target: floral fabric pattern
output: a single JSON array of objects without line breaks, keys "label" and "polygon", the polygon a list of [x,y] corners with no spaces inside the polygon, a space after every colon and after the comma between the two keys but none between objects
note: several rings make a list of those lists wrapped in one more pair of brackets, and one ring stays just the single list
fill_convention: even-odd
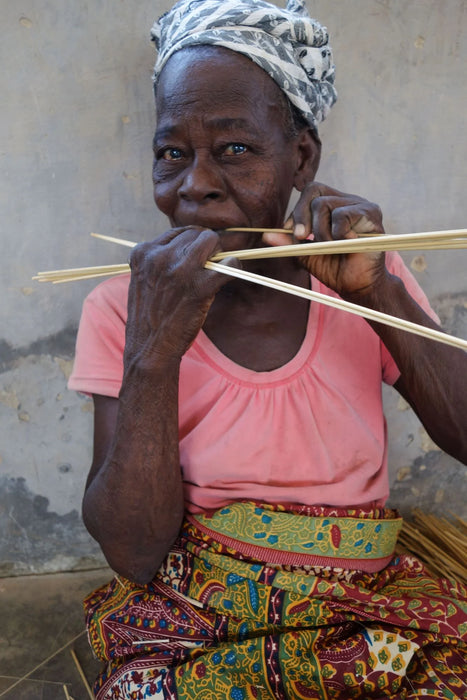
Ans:
[{"label": "floral fabric pattern", "polygon": [[[97,700],[142,700],[149,698],[188,700],[306,699],[390,698],[394,700],[432,697],[453,700],[464,695],[467,678],[466,634],[467,630],[466,591],[453,580],[432,578],[415,558],[407,556],[396,557],[379,572],[370,572],[339,567],[337,558],[334,567],[304,564],[299,567],[279,565],[249,557],[198,528],[195,522],[187,522],[178,541],[151,583],[143,587],[117,577],[85,600],[90,641],[97,656],[107,663],[95,687]],[[246,515],[252,507],[262,509],[273,521],[284,512],[297,516],[296,510],[238,503]],[[386,512],[367,514],[368,519],[381,524],[381,531],[395,519]],[[333,509],[316,509],[314,517],[307,508],[309,518],[332,517]],[[211,521],[222,522],[222,513],[217,511]],[[248,517],[239,518],[248,530]],[[241,548],[242,531],[236,535]]]}]

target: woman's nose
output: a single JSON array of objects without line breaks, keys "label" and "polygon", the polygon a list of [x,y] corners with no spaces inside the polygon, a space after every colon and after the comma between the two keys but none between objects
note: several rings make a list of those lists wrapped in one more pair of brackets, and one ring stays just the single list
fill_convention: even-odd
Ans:
[{"label": "woman's nose", "polygon": [[183,181],[178,191],[180,197],[185,200],[192,201],[200,203],[212,200],[221,200],[225,195],[224,183],[218,168],[217,164],[210,159],[205,157],[196,157],[186,172]]}]

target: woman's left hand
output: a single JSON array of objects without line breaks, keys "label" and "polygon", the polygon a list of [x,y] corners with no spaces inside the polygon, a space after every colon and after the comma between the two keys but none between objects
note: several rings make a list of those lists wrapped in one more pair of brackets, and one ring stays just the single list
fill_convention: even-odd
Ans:
[{"label": "woman's left hand", "polygon": [[[355,195],[344,193],[318,182],[311,182],[303,189],[299,200],[285,225],[294,229],[294,237],[297,242],[305,242],[307,238],[316,241],[325,241],[355,238],[360,234],[384,234],[381,210],[377,205]],[[312,256],[304,256],[301,260],[303,265],[324,284],[344,297],[357,297],[370,293],[386,274],[384,253],[354,253],[345,255],[335,254]],[[271,245],[284,245],[291,242],[287,234],[263,234],[263,241]]]},{"label": "woman's left hand", "polygon": [[[414,409],[432,439],[446,452],[467,465],[467,434],[466,425],[467,405],[467,354],[461,350],[383,324],[370,322],[395,361],[401,374],[394,386]],[[388,271],[383,253],[355,253],[346,255],[333,254],[301,257],[302,264],[325,285],[351,301],[437,330],[441,330],[409,294],[402,280]],[[307,184],[285,227],[294,229],[294,238],[298,244],[311,236],[314,241],[336,240],[355,237],[361,233],[384,234],[381,211],[378,206],[354,195],[346,194],[319,183],[314,182]],[[288,234],[263,234],[264,241],[271,245],[291,244]]]}]

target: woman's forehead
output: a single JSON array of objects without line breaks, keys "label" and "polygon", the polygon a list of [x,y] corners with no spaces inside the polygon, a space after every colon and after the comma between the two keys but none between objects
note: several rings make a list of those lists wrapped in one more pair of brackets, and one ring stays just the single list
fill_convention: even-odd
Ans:
[{"label": "woman's forehead", "polygon": [[193,93],[205,92],[211,95],[217,92],[230,101],[244,96],[247,100],[255,94],[257,100],[271,99],[275,101],[282,96],[280,89],[268,75],[248,58],[222,47],[200,46],[187,48],[176,53],[168,61],[162,72],[156,95],[157,104],[174,98],[189,100]]},{"label": "woman's forehead", "polygon": [[182,120],[184,115],[191,114],[195,111],[208,113],[213,120],[217,120],[227,126],[226,120],[232,119],[238,127],[240,119],[251,123],[264,118],[270,111],[283,112],[278,105],[283,105],[284,98],[279,88],[263,70],[247,58],[226,49],[214,47],[195,47],[178,52],[170,58],[163,70],[156,94],[156,103],[159,123],[167,118],[178,117]]}]

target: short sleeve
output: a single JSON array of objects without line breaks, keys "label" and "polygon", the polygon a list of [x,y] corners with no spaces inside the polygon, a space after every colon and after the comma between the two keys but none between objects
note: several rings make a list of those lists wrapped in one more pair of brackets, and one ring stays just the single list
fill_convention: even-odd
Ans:
[{"label": "short sleeve", "polygon": [[[400,255],[395,252],[386,253],[386,264],[390,273],[400,278],[404,284],[408,292],[417,303],[436,323],[440,322],[438,317],[431,307],[427,297],[414,277],[404,263]],[[383,381],[392,386],[400,376],[400,372],[394,360],[385,346],[381,342],[381,349],[383,377]]]},{"label": "short sleeve", "polygon": [[123,355],[125,343],[125,328],[127,317],[127,305],[129,274],[111,279],[97,286],[88,296],[84,303],[78,332],[73,370],[68,383],[68,388],[88,394],[99,394],[111,397],[118,397],[123,375]]}]

